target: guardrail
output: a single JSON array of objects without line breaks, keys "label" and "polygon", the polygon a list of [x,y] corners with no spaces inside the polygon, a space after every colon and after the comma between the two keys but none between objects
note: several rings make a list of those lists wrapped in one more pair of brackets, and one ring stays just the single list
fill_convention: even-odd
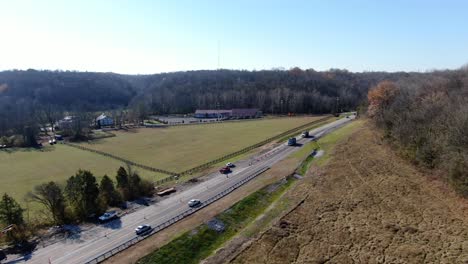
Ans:
[{"label": "guardrail", "polygon": [[244,179],[238,182],[229,188],[208,199],[202,203],[199,207],[195,208],[190,208],[180,214],[153,228],[149,234],[144,236],[137,236],[133,238],[94,258],[86,262],[86,264],[94,264],[99,263],[134,245],[143,240],[153,235],[177,222],[184,218],[209,205],[224,197],[238,188],[251,180],[260,174],[268,170],[270,167],[265,167],[256,171],[251,175]]}]

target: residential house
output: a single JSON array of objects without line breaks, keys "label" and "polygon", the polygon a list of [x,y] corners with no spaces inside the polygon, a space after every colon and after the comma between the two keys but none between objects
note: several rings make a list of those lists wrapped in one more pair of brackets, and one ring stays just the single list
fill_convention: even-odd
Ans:
[{"label": "residential house", "polygon": [[102,113],[101,115],[96,118],[96,124],[98,127],[109,126],[113,126],[114,124],[114,120],[110,117]]}]

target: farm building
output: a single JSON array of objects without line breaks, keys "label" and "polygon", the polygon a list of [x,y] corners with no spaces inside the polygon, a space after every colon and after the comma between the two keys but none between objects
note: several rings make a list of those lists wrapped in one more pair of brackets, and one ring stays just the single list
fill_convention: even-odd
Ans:
[{"label": "farm building", "polygon": [[97,126],[101,127],[104,126],[111,126],[115,123],[114,122],[112,118],[108,116],[103,113],[104,114],[102,114],[96,118],[96,122]]},{"label": "farm building", "polygon": [[262,112],[258,109],[254,109],[246,108],[247,109],[243,109],[221,110],[196,110],[194,117],[197,118],[210,118],[231,119],[238,119],[253,118],[257,118],[262,116]]},{"label": "farm building", "polygon": [[197,118],[216,118],[225,119],[230,117],[231,115],[232,110],[196,110],[194,117]]}]

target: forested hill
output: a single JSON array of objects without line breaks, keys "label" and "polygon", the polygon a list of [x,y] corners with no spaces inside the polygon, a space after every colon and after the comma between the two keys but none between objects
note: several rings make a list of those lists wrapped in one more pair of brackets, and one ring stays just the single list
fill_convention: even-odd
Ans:
[{"label": "forested hill", "polygon": [[26,70],[28,71],[8,71],[0,72],[0,92],[0,99],[11,99],[11,101],[21,101],[29,103],[50,104],[63,108],[65,110],[71,110],[75,107],[83,107],[89,110],[109,109],[128,105],[131,100],[137,93],[134,87],[124,78],[120,75],[109,73],[46,71]]},{"label": "forested hill", "polygon": [[340,106],[345,110],[353,109],[366,98],[368,88],[385,79],[394,80],[406,76],[406,73],[385,73],[381,72],[353,73],[343,70],[332,70],[324,72],[295,68],[290,70],[238,71],[231,70],[178,72],[149,75],[123,75],[111,73],[78,72],[62,71],[41,71],[33,70],[0,72],[0,108],[9,104],[45,104],[59,107],[66,111],[77,108],[91,111],[124,108],[134,104],[144,104],[149,111],[155,113],[189,113],[198,108],[233,108],[256,107],[267,113],[327,113],[332,112],[335,106],[336,97],[340,97]]}]

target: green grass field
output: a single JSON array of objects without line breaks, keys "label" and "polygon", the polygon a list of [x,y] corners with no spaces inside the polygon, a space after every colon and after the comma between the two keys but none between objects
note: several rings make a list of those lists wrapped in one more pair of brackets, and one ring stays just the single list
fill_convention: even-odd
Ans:
[{"label": "green grass field", "polygon": [[[124,165],[120,162],[103,156],[73,148],[62,144],[44,147],[43,151],[34,149],[21,149],[5,151],[5,150],[0,151],[0,194],[6,192],[14,197],[19,202],[23,203],[23,198],[34,186],[51,180],[63,183],[79,169],[83,169],[90,170],[93,174],[99,178],[106,174],[114,178],[118,167]],[[140,169],[134,168],[143,177],[149,179],[154,179],[166,176],[160,175]]]},{"label": "green grass field", "polygon": [[[244,122],[232,122],[217,124],[140,129],[132,132],[115,132],[116,136],[97,140],[90,144],[84,142],[83,145],[111,153],[136,162],[168,170],[181,171],[230,153],[303,124],[321,118],[319,117],[298,117],[292,118],[268,119]],[[119,166],[126,166],[121,162],[101,155],[60,144],[56,145],[45,147],[41,150],[33,149],[26,149],[4,150],[0,151],[0,194],[7,192],[24,205],[24,197],[36,185],[53,180],[62,184],[79,169],[89,170],[100,179],[105,173],[113,178]],[[133,167],[144,178],[154,181],[168,176]]]},{"label": "green grass field", "polygon": [[113,154],[142,164],[171,171],[178,172],[188,169],[251,145],[295,127],[316,120],[322,117],[296,117],[292,118],[269,119],[244,122],[230,122],[215,124],[184,126],[177,126],[162,128],[144,128],[129,132],[117,132],[115,137],[96,140],[89,143],[82,143],[83,146]]}]

